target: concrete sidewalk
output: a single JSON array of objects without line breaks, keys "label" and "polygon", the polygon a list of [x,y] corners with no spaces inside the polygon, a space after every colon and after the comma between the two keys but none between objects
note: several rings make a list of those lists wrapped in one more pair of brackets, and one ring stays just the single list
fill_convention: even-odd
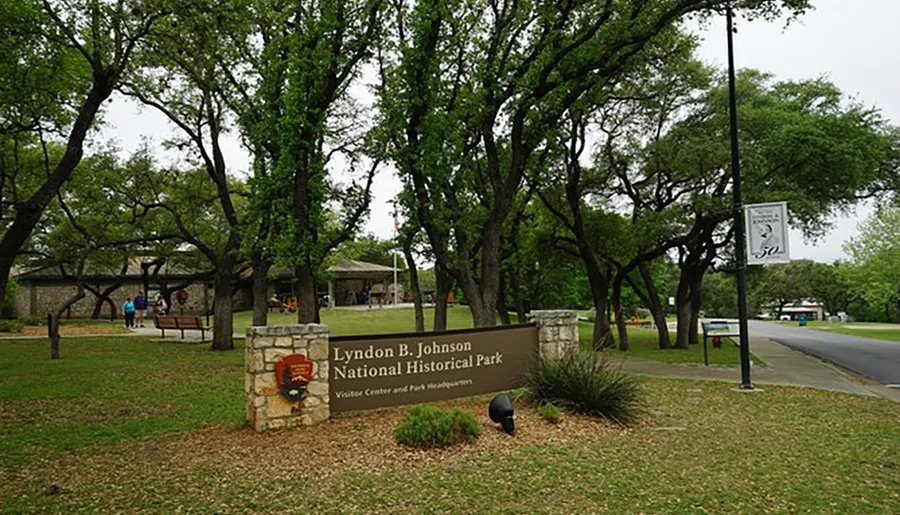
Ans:
[{"label": "concrete sidewalk", "polygon": [[[765,366],[753,366],[751,373],[753,384],[766,384],[805,387],[869,396],[882,395],[896,401],[900,401],[900,396],[884,388],[858,380],[834,366],[768,339],[752,339],[750,346],[752,353],[765,362]],[[630,358],[626,358],[621,366],[623,371],[654,376],[696,379],[732,381],[736,384],[740,382],[740,367],[731,365],[712,365],[706,368],[701,364],[671,364]]]}]

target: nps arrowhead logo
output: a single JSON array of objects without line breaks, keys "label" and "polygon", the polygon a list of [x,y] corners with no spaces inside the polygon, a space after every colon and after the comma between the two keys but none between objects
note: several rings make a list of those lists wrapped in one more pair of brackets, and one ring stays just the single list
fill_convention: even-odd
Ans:
[{"label": "nps arrowhead logo", "polygon": [[278,386],[280,391],[286,398],[292,402],[297,402],[302,396],[313,375],[313,362],[307,359],[304,355],[298,354],[294,354],[285,356],[275,364],[275,370]]}]

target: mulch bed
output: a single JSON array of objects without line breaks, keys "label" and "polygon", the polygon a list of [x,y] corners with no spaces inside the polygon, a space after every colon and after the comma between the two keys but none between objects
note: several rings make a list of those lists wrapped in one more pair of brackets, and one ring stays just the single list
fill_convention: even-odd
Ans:
[{"label": "mulch bed", "polygon": [[[483,433],[477,442],[440,449],[418,450],[404,447],[394,441],[392,431],[404,417],[406,409],[388,409],[333,419],[317,426],[296,428],[259,435],[248,428],[231,431],[218,427],[162,439],[82,452],[56,460],[37,464],[15,473],[0,473],[6,483],[13,482],[28,491],[42,491],[51,485],[67,490],[96,489],[120,484],[124,478],[179,488],[179,478],[189,477],[197,471],[212,471],[219,477],[240,477],[242,481],[261,482],[284,480],[295,481],[318,480],[349,471],[372,473],[420,468],[437,462],[452,466],[456,461],[479,453],[510,452],[525,446],[563,444],[579,440],[603,438],[632,431],[636,426],[626,427],[579,415],[565,414],[560,422],[554,425],[540,418],[535,409],[521,401],[516,403],[516,436],[508,436],[486,416],[489,397],[440,403],[441,407],[467,409],[474,412],[482,425]],[[643,419],[637,426],[651,425],[652,421]]]}]

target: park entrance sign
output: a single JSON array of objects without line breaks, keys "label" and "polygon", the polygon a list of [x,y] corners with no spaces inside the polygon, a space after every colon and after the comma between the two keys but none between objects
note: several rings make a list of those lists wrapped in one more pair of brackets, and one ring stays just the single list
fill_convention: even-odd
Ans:
[{"label": "park entrance sign", "polygon": [[441,332],[331,337],[327,325],[307,324],[251,327],[246,330],[245,357],[245,405],[248,424],[259,432],[303,425],[308,426],[326,422],[331,416],[345,412],[437,401],[503,391],[518,387],[532,359],[538,356],[558,356],[579,348],[577,312],[564,310],[532,311],[533,324]]},{"label": "park entrance sign", "polygon": [[790,263],[788,221],[788,211],[786,202],[747,205],[745,209],[746,243],[747,247],[748,265],[759,265],[783,263]]},{"label": "park entrance sign", "polygon": [[530,359],[536,356],[538,348],[538,329],[532,324],[519,326],[433,333],[416,333],[355,337],[332,337],[330,343],[329,370],[330,409],[332,414],[350,411],[429,402],[507,390],[517,387]]}]

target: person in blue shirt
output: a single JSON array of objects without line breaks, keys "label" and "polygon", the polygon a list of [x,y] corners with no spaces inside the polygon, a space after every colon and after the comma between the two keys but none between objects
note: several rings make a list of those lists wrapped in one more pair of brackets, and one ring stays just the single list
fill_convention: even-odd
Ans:
[{"label": "person in blue shirt", "polygon": [[134,328],[135,305],[132,301],[131,297],[127,297],[125,302],[122,307],[124,313],[125,319],[125,324],[126,328]]},{"label": "person in blue shirt", "polygon": [[148,305],[147,300],[143,295],[143,291],[139,290],[134,300],[134,306],[136,310],[136,325],[140,327],[144,327],[144,323],[145,313],[147,309]]}]

